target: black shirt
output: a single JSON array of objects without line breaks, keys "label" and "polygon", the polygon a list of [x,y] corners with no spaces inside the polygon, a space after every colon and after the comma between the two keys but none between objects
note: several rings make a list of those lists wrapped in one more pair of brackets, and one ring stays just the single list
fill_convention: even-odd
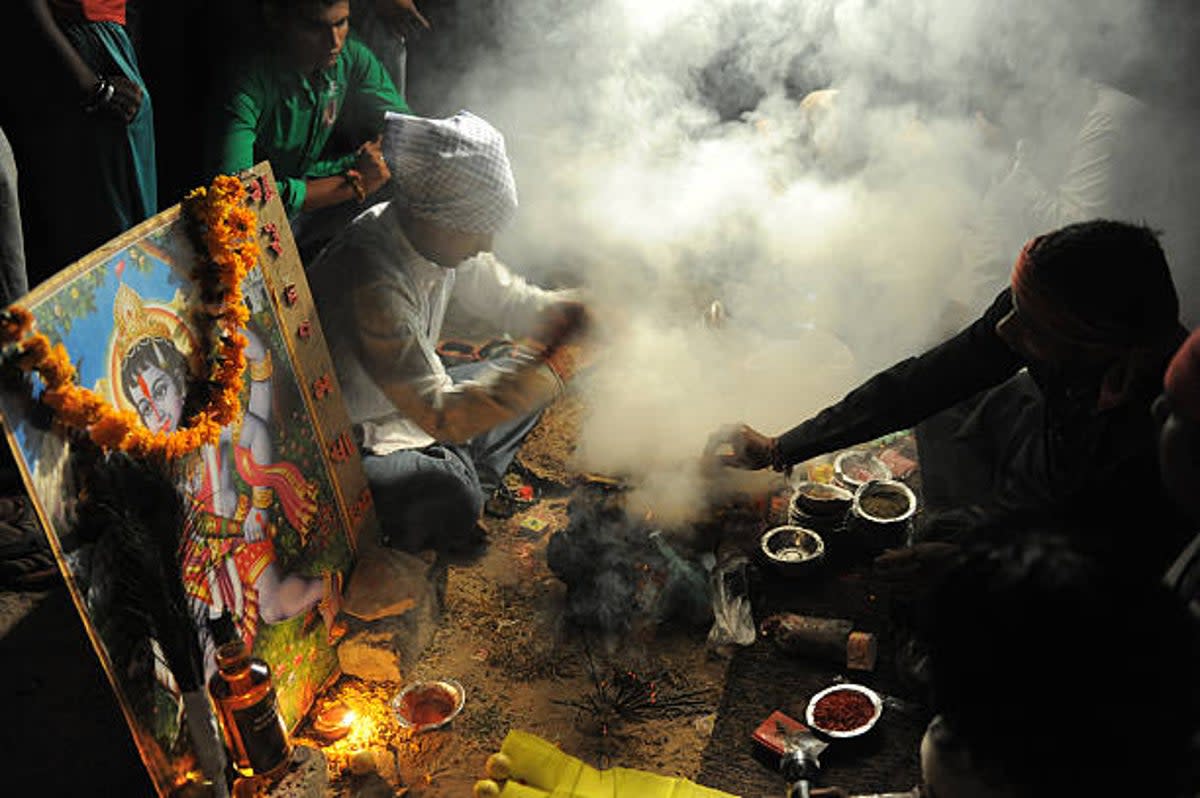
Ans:
[{"label": "black shirt", "polygon": [[1070,382],[1063,374],[1044,370],[1012,350],[996,333],[996,324],[1014,308],[1009,289],[1003,290],[978,320],[951,338],[916,357],[907,358],[872,377],[840,401],[778,437],[784,462],[795,463],[914,426],[928,417],[1003,384],[1027,368],[1037,386],[1040,408],[989,434],[1016,441],[1003,449],[1011,461],[993,464],[998,477],[994,493],[978,515],[981,527],[1002,528],[1013,525],[1052,525],[1098,549],[1096,553],[1141,562],[1161,574],[1188,537],[1188,524],[1167,497],[1159,473],[1156,447],[1157,431],[1149,408],[1159,393],[1167,360],[1187,332],[1181,327],[1176,345],[1164,347],[1161,362],[1132,387],[1126,401],[1111,409],[1097,410],[1098,380]]}]

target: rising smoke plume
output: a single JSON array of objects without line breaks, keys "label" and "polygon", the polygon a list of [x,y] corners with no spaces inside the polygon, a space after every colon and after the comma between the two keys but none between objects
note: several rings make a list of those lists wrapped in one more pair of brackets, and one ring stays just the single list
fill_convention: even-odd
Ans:
[{"label": "rising smoke plume", "polygon": [[[442,41],[457,54],[425,81],[431,102],[413,99],[420,112],[440,116],[468,107],[505,131],[522,201],[517,220],[498,242],[499,255],[527,276],[585,286],[605,326],[606,350],[580,383],[590,412],[578,449],[584,468],[627,475],[641,487],[637,497],[661,519],[686,518],[716,489],[697,461],[710,432],[739,419],[773,435],[806,418],[875,370],[939,341],[970,319],[1003,287],[1019,245],[1042,229],[1007,189],[1016,159],[1053,197],[1085,116],[1097,99],[1095,81],[1135,97],[1131,156],[1153,190],[1131,199],[1116,192],[1103,214],[1143,221],[1162,230],[1190,325],[1197,320],[1195,161],[1179,157],[1179,145],[1198,137],[1179,78],[1196,12],[1160,0],[607,0],[456,2],[453,29]],[[729,316],[719,331],[700,322],[714,299]],[[1075,220],[1066,201],[1054,207],[1062,223]]]}]

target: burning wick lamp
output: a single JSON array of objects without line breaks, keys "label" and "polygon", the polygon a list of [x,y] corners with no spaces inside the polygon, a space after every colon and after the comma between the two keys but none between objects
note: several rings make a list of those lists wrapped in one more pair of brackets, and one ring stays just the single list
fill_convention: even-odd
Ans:
[{"label": "burning wick lamp", "polygon": [[333,703],[326,706],[315,715],[312,722],[312,730],[314,734],[322,743],[327,745],[344,738],[351,732],[354,723],[359,717],[357,712],[345,704],[339,703]]},{"label": "burning wick lamp", "polygon": [[341,770],[347,768],[353,773],[360,774],[376,770],[377,766],[374,749],[383,743],[380,714],[386,716],[387,708],[374,701],[351,695],[336,699],[328,699],[313,713],[310,724],[310,734],[320,743],[329,763]]}]

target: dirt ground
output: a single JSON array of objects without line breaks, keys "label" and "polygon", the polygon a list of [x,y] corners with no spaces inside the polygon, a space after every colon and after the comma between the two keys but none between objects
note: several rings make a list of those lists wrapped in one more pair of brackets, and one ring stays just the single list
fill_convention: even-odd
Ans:
[{"label": "dirt ground", "polygon": [[[481,555],[447,566],[443,613],[430,645],[409,679],[454,678],[465,688],[465,706],[448,728],[416,735],[400,729],[385,706],[400,685],[367,683],[344,676],[326,694],[330,701],[351,697],[358,707],[372,707],[375,727],[368,749],[378,777],[351,774],[352,749],[342,742],[324,747],[332,780],[330,795],[347,798],[374,794],[367,788],[382,777],[397,794],[425,798],[467,795],[510,729],[537,734],[596,767],[631,766],[666,775],[695,777],[722,692],[726,662],[705,653],[705,630],[648,629],[628,640],[591,640],[562,621],[565,586],[548,569],[544,550],[552,533],[565,527],[571,486],[582,478],[569,465],[581,407],[568,396],[550,407],[518,455],[519,470],[537,487],[538,501],[516,507],[511,517],[484,517],[490,540]],[[81,774],[89,774],[87,792],[136,798],[155,795],[128,731],[64,585],[34,593],[0,592],[0,661],[10,719],[0,737],[0,758],[10,772],[24,772],[47,795],[79,794]],[[71,768],[46,751],[70,751]],[[301,726],[297,741],[316,745]]]},{"label": "dirt ground", "polygon": [[[381,712],[370,758],[387,782],[414,797],[465,796],[484,774],[484,763],[513,728],[534,733],[595,767],[627,766],[672,776],[695,777],[722,692],[726,661],[706,653],[705,630],[649,629],[618,644],[595,639],[563,622],[565,586],[546,566],[546,545],[553,532],[565,528],[570,490],[582,477],[571,468],[570,456],[582,407],[569,396],[550,407],[518,455],[518,467],[537,486],[539,500],[516,508],[511,517],[484,517],[490,538],[485,551],[473,560],[449,565],[441,623],[411,679],[455,679],[465,688],[466,700],[462,712],[447,729],[411,736]],[[336,744],[326,747],[336,796],[353,796],[364,780],[347,772],[351,751]],[[395,685],[370,686],[345,677],[327,695],[359,706],[363,696],[372,694],[377,705]]]}]

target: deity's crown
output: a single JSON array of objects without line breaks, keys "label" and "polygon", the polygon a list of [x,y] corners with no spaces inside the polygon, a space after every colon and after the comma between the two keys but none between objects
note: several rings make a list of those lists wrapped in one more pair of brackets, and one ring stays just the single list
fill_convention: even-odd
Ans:
[{"label": "deity's crown", "polygon": [[122,359],[136,343],[146,338],[155,337],[174,340],[174,331],[171,325],[156,314],[148,312],[140,295],[126,284],[122,282],[118,288],[113,307],[115,334],[115,349]]},{"label": "deity's crown", "polygon": [[[114,327],[112,343],[113,367],[119,369],[118,364],[124,361],[139,342],[151,338],[160,338],[172,343],[179,352],[183,353],[188,363],[189,372],[194,375],[201,366],[201,357],[191,330],[183,319],[184,299],[177,291],[170,303],[146,303],[136,291],[123,282],[118,287],[113,306]],[[120,375],[115,371],[112,376],[116,378]]]}]

